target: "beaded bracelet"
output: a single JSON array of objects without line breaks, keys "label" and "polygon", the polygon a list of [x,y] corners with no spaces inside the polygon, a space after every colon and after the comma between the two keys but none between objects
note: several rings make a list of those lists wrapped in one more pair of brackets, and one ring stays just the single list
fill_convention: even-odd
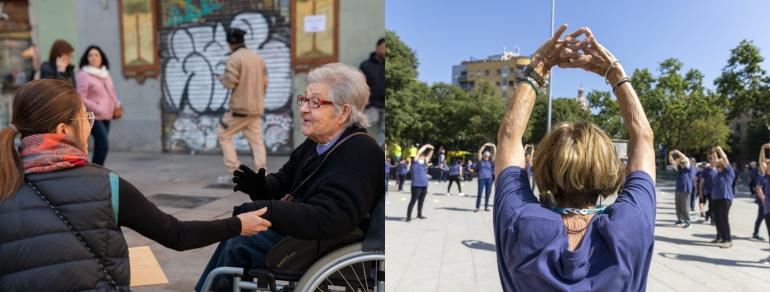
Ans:
[{"label": "beaded bracelet", "polygon": [[623,83],[630,82],[630,79],[628,77],[624,77],[615,84],[612,88],[612,92],[614,93]]},{"label": "beaded bracelet", "polygon": [[517,82],[524,82],[530,85],[534,90],[539,97],[540,93],[541,93],[539,88],[536,84],[536,82],[532,77],[528,76],[525,76],[527,77],[520,77],[516,78]]},{"label": "beaded bracelet", "polygon": [[619,64],[620,64],[620,60],[619,59],[615,59],[617,60],[612,61],[605,72],[604,77],[606,84],[609,84],[608,75],[613,68]]}]

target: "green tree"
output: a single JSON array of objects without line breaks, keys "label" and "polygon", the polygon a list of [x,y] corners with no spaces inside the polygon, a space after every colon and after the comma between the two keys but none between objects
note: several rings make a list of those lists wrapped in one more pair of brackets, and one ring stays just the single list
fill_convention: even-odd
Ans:
[{"label": "green tree", "polygon": [[[560,123],[565,122],[573,123],[576,122],[592,122],[591,113],[583,108],[581,104],[573,98],[556,98],[552,100],[552,128]],[[523,140],[526,143],[538,144],[547,133],[547,96],[541,95],[537,97],[525,134],[524,133]]]},{"label": "green tree", "polygon": [[418,111],[413,102],[427,94],[427,86],[417,81],[417,70],[418,62],[414,51],[401,41],[399,37],[392,31],[386,31],[385,41],[388,47],[388,54],[386,54],[385,70],[386,92],[386,140],[402,144],[410,143],[414,140],[403,140],[409,138],[404,135],[408,133],[408,129],[413,129],[416,122],[419,117],[417,115]]},{"label": "green tree", "polygon": [[609,91],[602,91],[594,90],[587,95],[587,99],[592,109],[595,113],[593,119],[597,125],[605,131],[610,138],[617,139],[628,139],[629,137],[627,132],[622,122],[619,105],[616,99],[615,100]]},{"label": "green tree", "polygon": [[[755,120],[751,121],[745,131],[734,133],[731,140],[732,144],[737,148],[736,152],[740,157],[753,160],[759,145],[768,141],[759,141],[756,137],[764,137],[761,133],[766,132],[770,124],[770,79],[765,70],[761,68],[761,64],[764,60],[759,50],[751,41],[743,40],[731,52],[727,64],[723,69],[721,75],[713,82],[716,86],[720,104],[728,108],[728,120],[733,121],[740,117],[747,117]],[[761,124],[765,125],[765,130],[757,129]],[[754,145],[749,143],[759,143]]]},{"label": "green tree", "polygon": [[760,54],[759,50],[751,41],[743,40],[737,47],[732,50],[727,64],[723,69],[721,75],[716,79],[714,83],[717,87],[717,91],[721,96],[725,104],[730,106],[728,118],[732,120],[744,114],[748,114],[754,117],[763,119],[765,123],[768,123],[768,113],[770,113],[770,90],[767,88],[770,83],[766,71],[761,68],[761,63],[765,60]]}]

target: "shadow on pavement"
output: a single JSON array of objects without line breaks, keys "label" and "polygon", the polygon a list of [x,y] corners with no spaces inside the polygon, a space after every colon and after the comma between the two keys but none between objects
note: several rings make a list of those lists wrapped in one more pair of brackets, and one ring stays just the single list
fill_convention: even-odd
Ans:
[{"label": "shadow on pavement", "polygon": [[709,263],[719,265],[731,266],[742,267],[749,267],[770,268],[770,266],[761,264],[757,261],[742,261],[727,259],[712,258],[700,256],[660,252],[659,255],[663,257],[672,259],[688,261],[692,261]]},{"label": "shadow on pavement", "polygon": [[494,252],[496,252],[495,246],[496,245],[477,240],[463,240],[461,243],[465,246],[469,248],[484,250]]},{"label": "shadow on pavement", "polygon": [[709,243],[708,241],[690,240],[675,238],[668,237],[659,235],[655,235],[655,241],[663,241],[676,244],[683,245],[689,245],[710,246],[717,247],[717,245]]},{"label": "shadow on pavement", "polygon": [[438,207],[440,208],[435,208],[433,209],[440,210],[458,211],[465,212],[471,212],[475,210],[475,209],[466,208],[448,207]]},{"label": "shadow on pavement", "polygon": [[405,221],[405,217],[397,217],[385,216],[385,220],[394,221]]},{"label": "shadow on pavement", "polygon": [[[716,234],[692,234],[692,236],[703,238],[713,239],[716,238]],[[750,237],[746,237],[733,235],[731,236],[733,240],[737,239],[742,240],[753,241],[757,241]]]}]

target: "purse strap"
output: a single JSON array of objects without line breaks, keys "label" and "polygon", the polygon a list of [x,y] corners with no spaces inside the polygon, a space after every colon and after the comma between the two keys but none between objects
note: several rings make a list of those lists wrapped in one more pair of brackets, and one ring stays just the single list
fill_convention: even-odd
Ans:
[{"label": "purse strap", "polygon": [[356,132],[344,138],[337,143],[328,151],[327,151],[318,167],[307,177],[290,193],[285,196],[282,200],[289,201],[293,201],[293,194],[297,191],[311,178],[320,170],[324,163],[333,152],[346,141],[355,136],[361,135],[365,135],[371,139],[366,133],[362,132]]},{"label": "purse strap", "polygon": [[116,288],[117,284],[109,272],[106,268],[103,261],[93,250],[84,239],[80,233],[74,228],[70,222],[47,198],[32,182],[27,181],[27,183],[39,196],[57,216],[67,227],[69,231],[73,233],[78,240],[87,250],[92,257],[96,260],[99,267],[104,274],[111,285]]}]

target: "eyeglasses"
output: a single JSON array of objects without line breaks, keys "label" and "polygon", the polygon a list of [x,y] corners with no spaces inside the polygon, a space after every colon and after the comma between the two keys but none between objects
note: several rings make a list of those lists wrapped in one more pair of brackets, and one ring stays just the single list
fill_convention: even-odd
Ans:
[{"label": "eyeglasses", "polygon": [[89,126],[92,128],[94,126],[95,120],[95,115],[94,113],[89,111],[88,113],[87,111],[87,117],[85,118],[74,118],[71,120],[88,120]]},{"label": "eyeglasses", "polygon": [[316,109],[320,107],[322,105],[328,104],[332,105],[335,104],[331,101],[322,99],[322,98],[312,96],[310,97],[303,95],[298,95],[297,98],[297,102],[299,106],[303,106],[306,103],[308,103],[310,108]]}]

